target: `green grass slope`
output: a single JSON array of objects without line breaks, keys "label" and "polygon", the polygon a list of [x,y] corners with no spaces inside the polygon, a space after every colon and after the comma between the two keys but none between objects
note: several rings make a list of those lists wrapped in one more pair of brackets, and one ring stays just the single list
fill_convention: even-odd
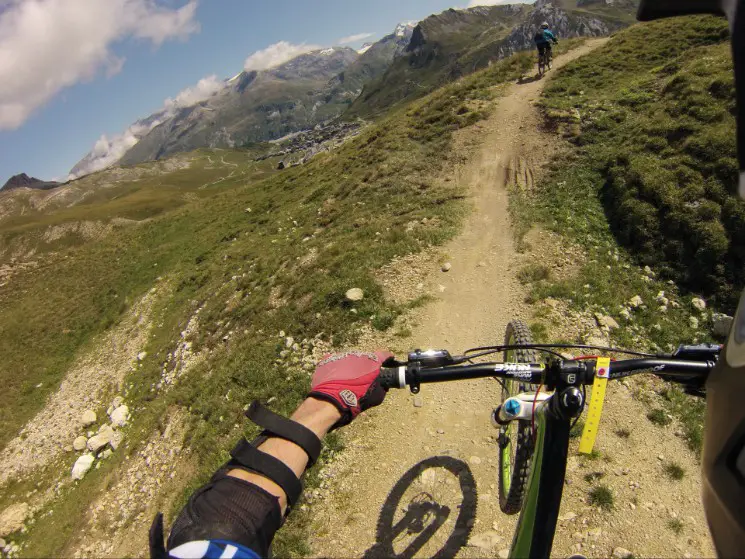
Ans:
[{"label": "green grass slope", "polygon": [[[160,212],[135,227],[114,230],[104,237],[50,251],[38,267],[20,271],[0,291],[0,380],[4,387],[0,403],[0,442],[6,442],[42,403],[47,392],[57,386],[73,359],[155,284],[168,285],[167,294],[157,303],[152,334],[145,349],[148,356],[127,382],[127,401],[137,412],[128,436],[130,450],[153,433],[170,405],[188,410],[189,446],[201,472],[193,484],[204,480],[247,426],[242,414],[245,403],[275,396],[274,408],[289,413],[309,387],[305,370],[275,364],[284,343],[276,334],[281,330],[299,340],[320,334],[340,345],[349,340],[361,324],[387,329],[402,309],[384,300],[382,290],[373,277],[376,270],[393,258],[444,242],[453,234],[465,211],[464,194],[452,183],[433,179],[448,162],[452,132],[484,118],[480,101],[495,95],[494,85],[517,78],[533,60],[521,54],[441,90],[384,119],[332,153],[320,155],[307,164],[261,178],[241,174],[253,165],[233,155],[237,174],[211,187],[210,196],[182,197],[166,212]],[[81,530],[90,501],[125,455],[117,453],[105,467],[88,475],[81,486],[39,518],[28,535],[26,553],[33,556],[59,556],[67,551],[71,535]],[[210,357],[162,399],[152,392],[186,324],[198,307],[201,329],[191,340],[195,350],[210,350]],[[303,515],[299,510],[278,543],[279,554],[303,554]],[[352,309],[343,294],[351,287],[362,287],[366,297]],[[180,186],[198,193],[204,177],[195,172],[196,182]],[[0,488],[0,505],[8,499],[13,488]],[[310,265],[304,257],[315,255]]]},{"label": "green grass slope", "polygon": [[557,227],[578,230],[593,220],[579,217],[599,200],[615,237],[643,265],[654,267],[664,279],[671,279],[687,290],[713,298],[718,307],[731,311],[745,280],[745,204],[736,195],[737,177],[734,86],[726,21],[707,17],[667,20],[636,26],[618,34],[605,47],[565,68],[546,89],[542,102],[551,124],[577,144],[576,161],[561,173],[566,186],[543,185],[543,204],[561,209],[552,212]]}]

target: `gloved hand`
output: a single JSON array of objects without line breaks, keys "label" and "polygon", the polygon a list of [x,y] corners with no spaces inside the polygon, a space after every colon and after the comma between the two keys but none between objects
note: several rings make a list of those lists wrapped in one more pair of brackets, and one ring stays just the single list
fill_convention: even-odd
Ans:
[{"label": "gloved hand", "polygon": [[364,410],[382,404],[387,391],[380,385],[378,378],[382,363],[393,356],[389,351],[378,351],[374,353],[350,352],[326,356],[317,366],[312,379],[309,397],[318,398],[334,404],[342,414],[341,419],[333,426],[332,430],[348,424]]}]

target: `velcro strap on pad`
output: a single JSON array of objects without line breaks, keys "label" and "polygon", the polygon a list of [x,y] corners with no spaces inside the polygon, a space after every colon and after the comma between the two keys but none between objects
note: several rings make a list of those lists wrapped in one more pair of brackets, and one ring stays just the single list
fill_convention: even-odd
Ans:
[{"label": "velcro strap on pad", "polygon": [[288,511],[297,501],[302,491],[302,484],[293,471],[280,460],[259,450],[243,438],[230,453],[232,457],[239,465],[263,475],[280,486],[287,496],[288,504]]},{"label": "velcro strap on pad", "polygon": [[259,401],[253,401],[246,413],[246,417],[267,431],[261,435],[269,434],[290,441],[303,449],[308,456],[309,461],[308,468],[312,467],[319,457],[321,450],[321,441],[311,430],[296,422],[281,416],[264,407]]}]

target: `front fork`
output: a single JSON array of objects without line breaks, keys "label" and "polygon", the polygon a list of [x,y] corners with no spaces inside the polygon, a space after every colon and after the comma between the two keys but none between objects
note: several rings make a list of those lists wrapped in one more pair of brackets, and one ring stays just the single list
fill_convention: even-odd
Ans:
[{"label": "front fork", "polygon": [[528,484],[510,553],[511,558],[543,558],[550,557],[562,496],[566,470],[570,427],[571,421],[582,413],[585,398],[575,386],[569,386],[551,395],[539,396],[536,403],[536,394],[522,394],[505,401],[494,413],[495,422],[502,423],[506,420],[533,419],[536,426],[535,442]]}]

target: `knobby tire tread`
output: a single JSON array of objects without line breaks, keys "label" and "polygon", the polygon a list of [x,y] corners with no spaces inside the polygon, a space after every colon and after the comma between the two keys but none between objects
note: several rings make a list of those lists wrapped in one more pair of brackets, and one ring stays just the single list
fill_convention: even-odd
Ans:
[{"label": "knobby tire tread", "polygon": [[[503,476],[503,454],[500,447],[499,458],[499,497],[501,510],[506,514],[517,514],[521,509],[529,475],[534,446],[534,440],[530,421],[518,421],[517,438],[515,452],[515,460],[508,492],[505,495],[505,486]],[[528,344],[533,343],[532,336],[529,328],[524,322],[516,320],[508,324],[505,335],[505,345],[516,344]],[[528,349],[513,350],[517,362],[525,363],[534,363],[538,361],[536,351]]]}]

